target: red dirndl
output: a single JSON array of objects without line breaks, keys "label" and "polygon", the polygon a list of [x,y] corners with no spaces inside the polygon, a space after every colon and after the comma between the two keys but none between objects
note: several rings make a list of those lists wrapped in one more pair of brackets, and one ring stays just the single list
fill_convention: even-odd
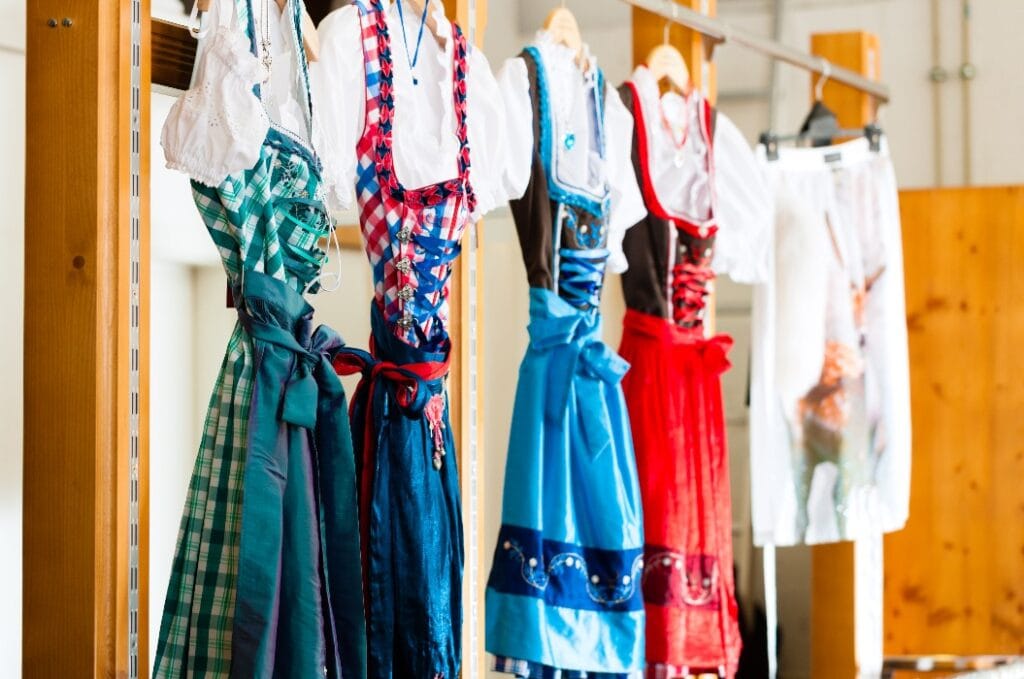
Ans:
[{"label": "red dirndl", "polygon": [[646,652],[649,678],[683,676],[698,670],[718,671],[731,677],[736,671],[741,645],[734,589],[730,488],[720,375],[730,367],[727,355],[733,340],[724,334],[706,340],[701,326],[682,328],[670,320],[628,309],[620,353],[632,366],[622,383],[630,415],[644,507],[645,557],[643,584],[647,618]]}]

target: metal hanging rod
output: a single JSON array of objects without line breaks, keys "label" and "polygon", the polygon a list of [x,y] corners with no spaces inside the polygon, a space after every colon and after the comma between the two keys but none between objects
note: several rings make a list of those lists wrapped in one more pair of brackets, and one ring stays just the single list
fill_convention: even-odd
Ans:
[{"label": "metal hanging rod", "polygon": [[757,36],[735,28],[725,23],[696,11],[665,0],[621,0],[627,4],[663,17],[667,20],[690,28],[699,32],[714,44],[728,43],[742,46],[776,60],[784,62],[827,77],[832,81],[839,82],[871,95],[880,103],[887,103],[890,99],[889,89],[886,85],[869,79],[853,71],[833,64],[824,59],[790,47],[779,42]]}]

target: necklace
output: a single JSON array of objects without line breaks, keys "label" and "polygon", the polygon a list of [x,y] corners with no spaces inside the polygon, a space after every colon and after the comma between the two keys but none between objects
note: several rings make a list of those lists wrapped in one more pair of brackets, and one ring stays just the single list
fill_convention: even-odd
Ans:
[{"label": "necklace", "polygon": [[398,11],[400,20],[402,27],[402,35],[406,50],[406,56],[414,85],[418,85],[419,81],[414,72],[417,65],[425,27],[431,0],[424,0],[424,6],[416,44],[414,51],[410,52],[404,17],[403,6],[402,0],[397,0]]},{"label": "necklace", "polygon": [[677,168],[681,168],[685,163],[685,149],[688,138],[689,130],[689,117],[688,100],[684,98],[684,122],[680,127],[678,133],[667,117],[663,101],[659,100],[658,107],[662,125],[668,133],[675,148],[674,164]]},{"label": "necklace", "polygon": [[264,83],[269,84],[271,79],[271,71],[273,58],[271,52],[272,42],[270,36],[270,19],[269,0],[264,0],[261,6],[261,16],[260,27],[261,37],[260,42],[262,54],[261,60],[265,70],[265,76]]}]

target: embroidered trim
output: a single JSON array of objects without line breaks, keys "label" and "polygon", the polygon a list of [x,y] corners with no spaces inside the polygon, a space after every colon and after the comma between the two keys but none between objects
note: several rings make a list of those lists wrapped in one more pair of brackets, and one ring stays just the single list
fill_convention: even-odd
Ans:
[{"label": "embroidered trim", "polygon": [[520,572],[523,579],[528,585],[541,591],[546,590],[552,581],[552,576],[560,574],[565,569],[569,569],[571,574],[582,575],[586,583],[586,591],[591,600],[601,605],[614,605],[621,604],[632,598],[637,589],[637,575],[644,569],[644,560],[642,555],[638,555],[633,561],[627,574],[610,579],[589,571],[586,558],[578,551],[559,553],[549,560],[546,566],[535,557],[528,557],[519,544],[512,540],[505,540],[501,547],[509,554],[520,561]]},{"label": "embroidered trim", "polygon": [[644,550],[647,557],[642,578],[645,602],[662,606],[669,605],[716,609],[718,606],[721,581],[717,557],[701,554],[687,554],[664,548],[653,548],[649,546]]},{"label": "embroidered trim", "polygon": [[458,177],[417,189],[406,189],[398,180],[392,152],[394,113],[394,73],[387,17],[380,0],[371,0],[370,5],[376,27],[378,57],[380,64],[380,80],[378,97],[380,105],[378,130],[374,137],[376,171],[381,183],[395,199],[414,209],[437,206],[453,195],[464,195],[471,213],[475,210],[476,198],[469,181],[470,165],[470,149],[468,139],[468,125],[467,68],[468,46],[465,36],[457,24],[452,24],[454,43],[454,68],[453,99],[457,122],[456,132],[460,146],[458,158]]},{"label": "embroidered trim", "polygon": [[[548,180],[548,190],[554,200],[587,211],[595,217],[604,221],[610,210],[610,190],[605,180],[605,191],[604,196],[593,195],[580,187],[569,187],[561,185],[553,164],[556,159],[553,138],[550,96],[547,73],[539,50],[533,46],[527,46],[523,52],[534,61],[537,80],[537,95],[539,112],[540,146],[540,155]],[[605,82],[603,73],[599,68],[595,76],[596,80],[594,94],[599,151],[601,158],[605,158],[604,111],[604,96]]]}]

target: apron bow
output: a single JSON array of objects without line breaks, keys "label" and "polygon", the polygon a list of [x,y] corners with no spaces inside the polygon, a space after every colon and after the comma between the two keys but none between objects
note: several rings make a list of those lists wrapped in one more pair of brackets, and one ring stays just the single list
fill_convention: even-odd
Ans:
[{"label": "apron bow", "polygon": [[552,422],[559,422],[570,409],[570,404],[575,403],[578,422],[587,447],[595,459],[612,444],[610,417],[602,395],[603,387],[618,385],[628,370],[629,364],[608,347],[604,342],[590,335],[594,330],[586,324],[584,315],[570,315],[533,320],[529,326],[532,348],[539,351],[554,351],[550,362],[549,383],[550,397],[547,401],[545,415]]}]

